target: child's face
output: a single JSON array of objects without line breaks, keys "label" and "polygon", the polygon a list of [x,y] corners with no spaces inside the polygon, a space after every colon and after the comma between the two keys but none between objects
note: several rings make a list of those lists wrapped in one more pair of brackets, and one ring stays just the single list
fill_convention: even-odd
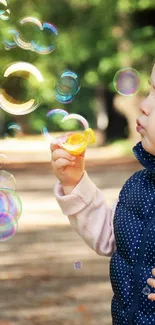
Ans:
[{"label": "child's face", "polygon": [[142,114],[138,119],[138,120],[143,128],[143,129],[140,130],[142,146],[148,152],[154,155],[155,155],[155,64],[154,64],[151,75],[150,80],[150,92],[148,96],[141,102],[140,106],[140,110]]}]

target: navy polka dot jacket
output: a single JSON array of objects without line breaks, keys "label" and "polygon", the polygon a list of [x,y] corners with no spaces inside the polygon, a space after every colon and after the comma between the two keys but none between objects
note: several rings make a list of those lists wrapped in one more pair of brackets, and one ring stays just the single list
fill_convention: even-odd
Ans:
[{"label": "navy polka dot jacket", "polygon": [[147,285],[147,279],[152,277],[152,269],[155,268],[155,157],[144,150],[140,141],[133,149],[134,154],[138,160],[145,168],[137,172],[128,179],[120,191],[119,200],[115,211],[114,220],[114,231],[117,249],[113,255],[110,262],[110,275],[114,296],[112,302],[112,309],[113,325],[155,325],[155,302],[148,299],[146,293],[149,289],[151,293],[155,293],[155,289]]}]

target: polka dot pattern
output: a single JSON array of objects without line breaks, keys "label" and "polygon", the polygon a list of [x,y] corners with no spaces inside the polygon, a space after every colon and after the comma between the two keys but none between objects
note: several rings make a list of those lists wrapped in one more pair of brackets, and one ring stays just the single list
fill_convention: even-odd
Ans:
[{"label": "polka dot pattern", "polygon": [[[140,141],[133,149],[135,155],[138,160],[145,168],[142,170],[138,171],[127,180],[119,194],[119,201],[116,208],[114,219],[114,230],[117,249],[113,255],[110,262],[110,278],[114,295],[111,308],[113,321],[113,325],[150,325],[155,324],[155,301],[151,301],[142,291],[146,287],[148,278],[152,277],[152,268],[155,268],[155,157],[144,150]],[[151,293],[155,293],[155,289],[149,286]]]}]

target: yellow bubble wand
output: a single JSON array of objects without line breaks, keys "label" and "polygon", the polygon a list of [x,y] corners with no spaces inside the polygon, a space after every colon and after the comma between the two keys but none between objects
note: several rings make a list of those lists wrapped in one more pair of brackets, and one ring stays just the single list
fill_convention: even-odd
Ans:
[{"label": "yellow bubble wand", "polygon": [[71,154],[76,156],[79,155],[86,150],[87,146],[96,142],[96,137],[94,132],[90,127],[89,129],[89,125],[86,119],[80,115],[76,114],[70,114],[66,116],[65,115],[61,122],[65,122],[65,121],[73,118],[78,120],[81,121],[84,126],[85,129],[83,134],[79,133],[75,133],[67,137],[66,141],[63,143],[61,143],[61,147],[63,148]]}]

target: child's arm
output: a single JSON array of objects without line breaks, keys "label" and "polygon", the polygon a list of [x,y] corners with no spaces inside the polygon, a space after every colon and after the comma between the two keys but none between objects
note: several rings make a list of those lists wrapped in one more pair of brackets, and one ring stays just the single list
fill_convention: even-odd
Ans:
[{"label": "child's arm", "polygon": [[60,182],[56,184],[54,190],[56,199],[59,204],[61,208],[63,213],[68,216],[68,218],[72,226],[88,245],[100,255],[111,256],[116,249],[113,228],[113,217],[114,213],[118,200],[116,202],[113,209],[108,208],[104,200],[101,192],[90,179],[85,171],[82,178],[78,184],[74,187],[70,187],[62,186]]}]

